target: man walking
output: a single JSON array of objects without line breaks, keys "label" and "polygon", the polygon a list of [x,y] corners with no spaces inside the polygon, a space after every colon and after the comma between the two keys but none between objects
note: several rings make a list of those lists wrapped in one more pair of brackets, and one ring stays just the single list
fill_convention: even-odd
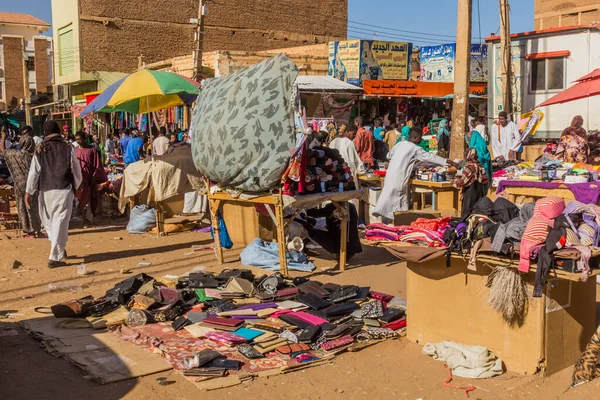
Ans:
[{"label": "man walking", "polygon": [[355,148],[362,162],[368,163],[369,167],[374,167],[374,160],[373,156],[374,148],[374,138],[372,134],[364,127],[364,122],[363,118],[359,116],[355,120],[355,125],[358,129],[357,133],[354,139]]},{"label": "man walking", "polygon": [[75,154],[75,150],[69,145],[61,135],[60,127],[56,121],[50,120],[44,123],[43,129],[45,138],[37,148],[33,157],[27,181],[25,200],[27,208],[31,208],[31,203],[34,195],[39,191],[39,206],[40,216],[51,244],[48,267],[52,268],[67,265],[62,261],[66,254],[65,248],[68,238],[68,229],[73,207],[74,190],[80,187],[82,180],[81,168]]},{"label": "man walking", "polygon": [[494,158],[502,157],[506,160],[514,160],[521,145],[521,137],[517,125],[508,119],[507,112],[501,111],[498,116],[498,124],[493,127],[493,131],[491,133],[491,144]]},{"label": "man walking", "polygon": [[152,154],[156,156],[162,156],[166,151],[169,145],[169,140],[166,136],[167,131],[165,127],[161,125],[158,136],[152,143]]}]

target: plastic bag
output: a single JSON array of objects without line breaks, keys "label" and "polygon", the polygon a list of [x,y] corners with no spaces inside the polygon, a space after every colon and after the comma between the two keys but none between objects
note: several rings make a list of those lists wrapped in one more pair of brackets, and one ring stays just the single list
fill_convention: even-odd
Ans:
[{"label": "plastic bag", "polygon": [[[230,249],[233,247],[233,243],[228,233],[226,225],[221,213],[219,213],[217,217],[218,217],[218,221],[219,239],[221,247],[226,249]],[[211,235],[214,241],[214,231],[215,230],[211,229]]]},{"label": "plastic bag", "polygon": [[152,208],[150,208],[146,205],[137,205],[131,210],[129,222],[126,228],[129,233],[134,234],[141,234],[146,232],[150,230],[155,227],[156,223],[156,219],[155,210]]}]

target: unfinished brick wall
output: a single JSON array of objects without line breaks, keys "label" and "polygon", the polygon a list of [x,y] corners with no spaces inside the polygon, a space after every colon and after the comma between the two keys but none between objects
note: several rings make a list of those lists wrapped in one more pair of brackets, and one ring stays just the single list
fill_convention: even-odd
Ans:
[{"label": "unfinished brick wall", "polygon": [[[124,72],[134,71],[138,64],[138,56],[143,55],[145,63],[152,63],[169,58],[191,54],[195,48],[194,37],[194,26],[189,23],[190,19],[198,16],[198,0],[80,0],[82,70],[87,71],[102,70]],[[204,0],[208,9],[204,40],[204,51],[225,50],[257,51],[322,43],[346,38],[348,0],[305,0],[301,2],[288,0]]]},{"label": "unfinished brick wall", "polygon": [[38,93],[46,93],[48,90],[48,85],[50,85],[49,72],[48,40],[44,39],[37,39],[37,37],[34,41],[34,57],[35,67],[36,85],[36,89]]},{"label": "unfinished brick wall", "polygon": [[23,37],[11,37],[3,36],[2,38],[4,58],[4,79],[6,95],[6,102],[9,103],[14,96],[17,99],[21,99],[25,98],[24,74],[24,64],[23,60],[24,48]]},{"label": "unfinished brick wall", "polygon": [[535,0],[535,30],[578,25],[588,25],[594,22],[600,21],[600,0]]}]

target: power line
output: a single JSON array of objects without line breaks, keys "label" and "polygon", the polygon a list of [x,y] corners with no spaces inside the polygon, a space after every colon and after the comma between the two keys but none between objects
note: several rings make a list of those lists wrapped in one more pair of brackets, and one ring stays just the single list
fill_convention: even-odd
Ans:
[{"label": "power line", "polygon": [[[407,33],[411,34],[422,35],[431,37],[436,36],[434,37],[439,37],[456,38],[456,35],[449,35],[433,34],[425,32],[412,31],[396,29],[395,28],[383,27],[379,27],[378,25],[378,29],[382,30],[386,30],[396,32]],[[372,27],[372,25],[367,24],[355,21],[353,21],[349,20],[348,23],[351,24],[362,25]]]},{"label": "power line", "polygon": [[432,40],[427,39],[415,38],[404,36],[400,36],[394,35],[387,33],[380,33],[375,30],[369,30],[353,28],[348,28],[348,33],[356,35],[373,35],[375,32],[379,37],[385,38],[413,42],[436,44],[439,44],[439,42]]}]

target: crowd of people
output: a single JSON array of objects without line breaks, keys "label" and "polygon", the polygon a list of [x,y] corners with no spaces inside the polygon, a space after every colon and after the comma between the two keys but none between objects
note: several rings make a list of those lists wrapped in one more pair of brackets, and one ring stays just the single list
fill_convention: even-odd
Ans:
[{"label": "crowd of people", "polygon": [[49,120],[44,123],[41,136],[34,135],[32,127],[26,126],[20,130],[20,134],[11,141],[3,128],[1,132],[0,154],[3,158],[12,179],[19,222],[24,237],[37,238],[47,237],[51,243],[48,267],[55,267],[65,265],[64,260],[67,256],[65,248],[67,242],[69,225],[74,208],[80,216],[84,227],[91,224],[98,208],[100,197],[97,187],[108,179],[105,166],[113,160],[123,160],[125,167],[150,155],[159,156],[166,154],[181,146],[191,146],[187,130],[171,133],[168,137],[166,127],[152,130],[153,140],[149,140],[149,136],[134,129],[122,129],[108,134],[105,142],[100,141],[98,135],[89,135],[84,128],[72,134],[69,125],[60,126],[56,121]]}]

